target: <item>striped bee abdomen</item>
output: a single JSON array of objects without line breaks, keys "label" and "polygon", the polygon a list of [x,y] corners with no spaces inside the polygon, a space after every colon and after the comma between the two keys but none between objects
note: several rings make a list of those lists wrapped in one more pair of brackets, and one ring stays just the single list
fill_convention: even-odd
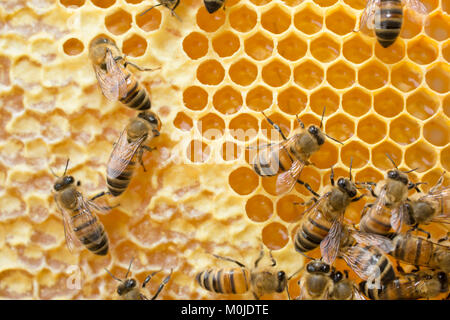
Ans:
[{"label": "striped bee abdomen", "polygon": [[360,230],[364,232],[377,234],[382,235],[387,235],[391,229],[391,225],[390,220],[391,216],[390,209],[385,207],[382,211],[381,215],[376,213],[373,208],[370,208],[368,212],[361,218],[360,225]]},{"label": "striped bee abdomen", "polygon": [[321,242],[328,234],[332,224],[327,220],[323,216],[319,211],[316,212],[319,214],[311,215],[303,219],[297,232],[296,233],[294,247],[299,252],[308,252],[314,249],[319,246]]},{"label": "striped bee abdomen", "polygon": [[394,43],[399,34],[401,29],[403,16],[403,11],[402,6],[400,0],[381,0],[380,6],[377,9],[375,13],[375,33],[379,42],[385,49]]},{"label": "striped bee abdomen", "polygon": [[414,265],[421,266],[438,267],[438,265],[435,265],[433,259],[433,255],[437,245],[430,241],[423,239],[419,237],[401,236],[397,236],[394,240],[394,249],[391,255],[398,259]]},{"label": "striped bee abdomen", "polygon": [[378,283],[382,285],[386,284],[395,279],[396,275],[393,267],[388,257],[380,252],[376,247],[370,246],[364,246],[360,245],[352,247],[359,251],[355,259],[361,264],[361,268],[366,269],[366,273],[371,275],[371,282],[376,284]]},{"label": "striped bee abdomen", "polygon": [[114,197],[115,196],[119,196],[125,191],[129,184],[133,175],[135,167],[135,162],[137,155],[135,154],[125,169],[122,171],[120,175],[114,178],[109,176],[109,173],[107,176],[107,185],[108,189]]},{"label": "striped bee abdomen", "polygon": [[290,169],[293,162],[293,158],[289,152],[285,147],[272,146],[272,147],[260,151],[255,158],[253,166],[256,173],[261,176],[273,176]]},{"label": "striped bee abdomen", "polygon": [[214,13],[224,5],[225,0],[204,0],[204,3],[205,7],[209,13]]},{"label": "striped bee abdomen", "polygon": [[209,269],[198,273],[196,276],[196,280],[199,285],[205,289],[216,293],[233,294],[240,294],[244,293],[248,291],[250,287],[250,272],[246,269],[237,267],[235,268]]},{"label": "striped bee abdomen", "polygon": [[[85,217],[86,213],[79,213],[72,216],[72,226],[73,230],[78,238],[86,247],[89,250],[95,254],[105,256],[108,252],[109,247],[109,243],[107,235],[102,224],[98,221],[97,217],[93,216],[87,222]],[[78,210],[73,213],[79,212]]]},{"label": "striped bee abdomen", "polygon": [[119,100],[128,107],[133,109],[140,110],[147,110],[151,108],[151,102],[148,94],[146,89],[137,81],[133,75],[124,69],[123,70],[128,73],[127,86],[127,94]]}]

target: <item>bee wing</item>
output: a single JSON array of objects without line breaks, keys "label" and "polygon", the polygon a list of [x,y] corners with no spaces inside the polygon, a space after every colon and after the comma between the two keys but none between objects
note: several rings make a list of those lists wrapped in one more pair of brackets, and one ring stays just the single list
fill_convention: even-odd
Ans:
[{"label": "bee wing", "polygon": [[382,188],[373,206],[374,207],[368,210],[374,210],[374,213],[377,215],[382,215],[384,210],[385,210],[386,198],[386,187]]},{"label": "bee wing", "polygon": [[450,201],[450,187],[443,188],[428,194],[419,198],[419,201],[426,201],[435,202],[439,203],[440,208],[441,208],[439,213],[430,220],[433,222],[445,224],[450,224],[450,211],[446,210],[447,206],[446,203]]},{"label": "bee wing", "polygon": [[107,165],[107,176],[112,178],[116,178],[121,175],[132,159],[138,149],[146,138],[145,136],[142,137],[133,142],[129,143],[127,138],[126,129],[121,133],[119,138],[114,147]]},{"label": "bee wing", "polygon": [[427,10],[424,4],[419,0],[403,0],[402,3],[403,4],[405,8],[409,8],[413,10],[417,13],[421,15],[425,15],[427,14]]},{"label": "bee wing", "polygon": [[300,175],[302,170],[304,167],[304,163],[298,160],[294,161],[290,169],[289,170],[278,175],[276,182],[276,192],[279,194],[287,193],[287,192],[291,191],[295,184],[299,175]]},{"label": "bee wing", "polygon": [[63,220],[64,233],[66,242],[66,244],[70,252],[73,253],[74,251],[78,251],[82,246],[82,244],[75,234],[72,227],[71,226],[71,217],[69,213],[61,207],[56,197],[56,195],[54,195],[54,199],[59,211],[61,212]]},{"label": "bee wing", "polygon": [[372,276],[373,272],[373,268],[365,266],[365,265],[361,259],[367,253],[371,255],[372,254],[369,250],[364,247],[358,246],[352,246],[350,247],[345,247],[341,252],[341,257],[345,260],[348,265],[360,278],[364,280],[368,280]]},{"label": "bee wing", "polygon": [[322,258],[325,263],[332,265],[336,259],[340,246],[340,242],[342,237],[343,231],[343,215],[341,215],[334,220],[332,225],[326,237],[321,241],[320,245]]},{"label": "bee wing", "polygon": [[353,238],[359,243],[361,244],[375,246],[377,247],[384,252],[389,253],[393,251],[394,250],[394,246],[392,240],[384,236],[375,234],[358,231],[354,231],[352,234]]},{"label": "bee wing", "polygon": [[126,76],[121,69],[115,60],[110,50],[107,50],[105,61],[106,65],[106,71],[102,69],[99,65],[94,65],[94,70],[102,92],[107,99],[112,100],[117,100],[126,95],[127,89]]},{"label": "bee wing", "polygon": [[365,28],[370,29],[368,30],[373,30],[374,26],[374,17],[376,9],[379,5],[381,1],[382,0],[369,0],[361,16],[360,25],[360,29]]},{"label": "bee wing", "polygon": [[[77,222],[80,225],[90,225],[94,222],[99,221],[96,215],[93,210],[91,210],[90,206],[87,201],[85,201],[81,193],[77,193],[77,200],[80,206],[79,216],[77,218]],[[93,243],[98,244],[103,240],[101,236],[102,234],[102,230],[98,228],[93,228],[89,232],[89,238]],[[96,239],[93,242],[92,239]]]},{"label": "bee wing", "polygon": [[301,212],[301,217],[302,217],[315,211],[328,197],[331,193],[329,192],[319,198],[317,202],[316,202],[308,208],[302,213]]},{"label": "bee wing", "polygon": [[402,204],[392,210],[391,215],[390,222],[391,226],[396,233],[399,233],[402,228],[403,225],[407,218],[407,213],[404,205]]}]

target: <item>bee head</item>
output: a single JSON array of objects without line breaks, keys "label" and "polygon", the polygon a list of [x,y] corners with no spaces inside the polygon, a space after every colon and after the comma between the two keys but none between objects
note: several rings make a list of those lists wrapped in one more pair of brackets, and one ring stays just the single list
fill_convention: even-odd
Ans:
[{"label": "bee head", "polygon": [[337,283],[343,279],[343,274],[339,271],[335,272],[333,272],[331,276],[332,279],[334,283]]},{"label": "bee head", "polygon": [[138,114],[138,117],[145,120],[149,123],[152,128],[154,134],[157,136],[159,135],[161,128],[161,122],[159,118],[154,112],[150,111],[145,111]]},{"label": "bee head", "polygon": [[117,289],[117,293],[121,296],[127,293],[137,286],[136,285],[136,280],[132,279],[126,279],[124,282],[119,285]]},{"label": "bee head", "polygon": [[406,185],[408,185],[409,179],[408,181],[408,176],[403,172],[397,169],[392,169],[394,170],[389,170],[387,174],[387,178],[393,180],[398,181]]},{"label": "bee head", "polygon": [[67,187],[68,186],[74,183],[75,179],[71,176],[63,176],[62,178],[58,179],[54,185],[54,190],[56,191],[60,191]]},{"label": "bee head", "polygon": [[308,132],[313,136],[319,146],[324,144],[325,140],[325,137],[322,132],[318,127],[314,125],[310,125],[308,128]]},{"label": "bee head", "polygon": [[339,178],[337,182],[338,187],[350,197],[350,198],[354,198],[357,194],[357,192],[355,184],[353,182],[346,178]]},{"label": "bee head", "polygon": [[112,47],[117,48],[115,43],[112,40],[105,37],[100,36],[93,39],[90,44],[89,49],[89,57],[94,64],[99,64],[103,63],[104,60],[106,55],[107,49]]},{"label": "bee head", "polygon": [[280,293],[283,292],[287,284],[287,280],[286,275],[284,271],[278,271],[276,275],[278,284],[276,291]]},{"label": "bee head", "polygon": [[321,261],[315,260],[317,261],[312,261],[308,263],[307,268],[307,272],[312,273],[319,273],[328,274],[330,271],[330,266],[327,264]]}]

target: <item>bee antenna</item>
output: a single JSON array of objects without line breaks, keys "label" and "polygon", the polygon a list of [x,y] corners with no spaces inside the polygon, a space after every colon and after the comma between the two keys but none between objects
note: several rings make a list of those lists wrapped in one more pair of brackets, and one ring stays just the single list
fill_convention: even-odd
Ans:
[{"label": "bee antenna", "polygon": [[158,4],[157,4],[151,7],[140,14],[140,16],[142,16],[154,8],[158,6],[159,6],[163,5],[160,3]]},{"label": "bee antenna", "polygon": [[321,119],[320,125],[320,129],[322,129],[324,116],[325,115],[326,107],[327,106],[324,106]]},{"label": "bee antenna", "polygon": [[290,280],[299,273],[303,270],[306,264],[302,264],[304,265],[300,268],[287,278],[288,282]]},{"label": "bee antenna", "polygon": [[418,167],[413,169],[412,169],[408,171],[401,171],[404,173],[408,173],[418,170],[419,168]]},{"label": "bee antenna", "polygon": [[330,139],[342,145],[344,144],[340,141],[330,136],[325,133],[324,132],[325,136],[326,136]]},{"label": "bee antenna", "polygon": [[113,275],[109,270],[105,268],[105,271],[114,279],[120,282],[122,282],[124,281],[120,279]]},{"label": "bee antenna", "polygon": [[52,168],[49,166],[49,168],[53,176],[57,177],[55,178],[61,178],[57,175],[56,175]]},{"label": "bee antenna", "polygon": [[132,257],[132,258],[129,265],[127,272],[125,276],[125,278],[128,278],[128,275],[130,271],[132,263],[134,259],[134,257]]},{"label": "bee antenna", "polygon": [[296,117],[297,121],[303,130],[305,127],[305,125],[304,124],[298,116],[298,114],[296,114]]},{"label": "bee antenna", "polygon": [[392,163],[397,170],[398,168],[397,166],[391,157],[387,152],[386,155],[388,158]]},{"label": "bee antenna", "polygon": [[352,181],[352,173],[351,175],[352,165],[353,157],[351,157],[350,160],[349,175],[350,181]]}]

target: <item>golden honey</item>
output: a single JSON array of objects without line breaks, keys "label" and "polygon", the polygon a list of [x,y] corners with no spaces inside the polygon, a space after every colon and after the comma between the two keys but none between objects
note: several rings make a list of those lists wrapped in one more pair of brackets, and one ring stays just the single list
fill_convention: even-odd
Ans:
[{"label": "golden honey", "polygon": [[[357,181],[379,181],[391,166],[385,152],[403,169],[419,168],[411,175],[412,181],[425,181],[424,191],[435,183],[443,170],[450,171],[450,95],[449,1],[423,0],[429,12],[423,27],[406,14],[403,29],[395,44],[385,50],[368,34],[352,32],[366,3],[361,0],[227,0],[225,9],[209,15],[200,0],[182,0],[176,11],[183,21],[177,20],[164,6],[139,15],[155,1],[131,0],[62,0],[16,1],[3,1],[0,8],[0,299],[116,299],[116,283],[103,268],[122,278],[133,256],[132,274],[142,283],[148,273],[164,268],[147,286],[152,293],[173,267],[173,277],[160,295],[160,299],[207,299],[252,298],[251,294],[237,296],[212,294],[198,287],[193,280],[195,273],[209,266],[224,266],[209,253],[231,257],[251,266],[258,254],[261,241],[271,250],[278,264],[289,276],[303,265],[303,257],[295,252],[292,239],[303,208],[297,204],[309,200],[310,193],[300,184],[288,195],[275,195],[275,178],[261,178],[251,169],[248,146],[282,139],[273,133],[260,111],[265,111],[287,135],[297,127],[296,114],[306,124],[319,124],[322,111],[326,107],[324,127],[328,134],[343,142],[342,147],[329,139],[311,159],[314,165],[304,169],[301,177],[317,191],[329,183],[330,167],[334,165],[336,176],[347,176],[349,163],[353,157],[353,175]],[[160,116],[162,123],[161,135],[151,144],[158,149],[143,156],[147,172],[139,168],[127,191],[118,199],[109,199],[109,204],[121,204],[106,215],[98,215],[109,235],[111,252],[105,257],[97,257],[86,251],[71,254],[66,247],[61,217],[51,195],[54,178],[49,168],[61,175],[66,161],[70,157],[69,173],[82,182],[81,189],[87,198],[105,189],[106,163],[119,134],[134,113],[119,103],[108,101],[101,94],[87,53],[90,40],[101,33],[113,38],[132,63],[158,70],[134,73],[150,93],[153,110]],[[356,224],[367,198],[350,205],[345,217]],[[442,225],[431,228],[435,240],[447,232]],[[296,275],[289,283],[291,296],[299,294]],[[283,293],[262,297],[266,299],[286,299]],[[337,266],[348,269],[342,261]]]}]

